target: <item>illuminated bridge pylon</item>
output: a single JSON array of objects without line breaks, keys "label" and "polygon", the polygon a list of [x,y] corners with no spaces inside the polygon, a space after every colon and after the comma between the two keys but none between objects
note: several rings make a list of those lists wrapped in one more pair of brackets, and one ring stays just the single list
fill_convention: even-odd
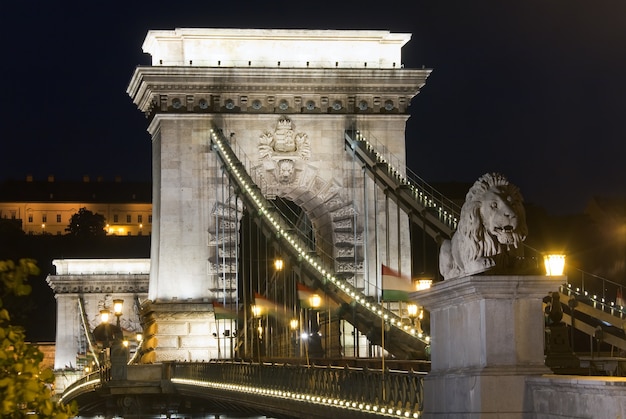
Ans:
[{"label": "illuminated bridge pylon", "polygon": [[[406,123],[409,103],[424,84],[431,70],[403,68],[400,49],[410,40],[410,35],[376,31],[317,31],[201,29],[178,29],[171,31],[149,31],[143,50],[152,55],[152,66],[137,67],[127,90],[134,102],[147,116],[153,141],[153,225],[149,292],[143,307],[144,324],[152,324],[143,349],[143,362],[269,356],[328,357],[367,357],[382,355],[383,332],[387,333],[384,350],[399,358],[423,357],[428,338],[408,316],[406,303],[381,303],[383,264],[406,276],[413,276],[411,213],[372,178],[372,172],[354,152],[345,148],[345,133],[356,127],[369,134],[404,164]],[[302,287],[323,297],[321,307],[310,307],[301,299]],[[259,314],[260,297],[277,306],[273,315]],[[273,269],[272,260],[284,256],[286,266],[280,271]],[[245,173],[250,184],[241,184],[234,171]],[[256,192],[256,201],[248,197],[248,189]],[[299,243],[296,248],[285,236]],[[303,342],[303,334],[314,340]],[[275,219],[283,231],[276,230]]]}]

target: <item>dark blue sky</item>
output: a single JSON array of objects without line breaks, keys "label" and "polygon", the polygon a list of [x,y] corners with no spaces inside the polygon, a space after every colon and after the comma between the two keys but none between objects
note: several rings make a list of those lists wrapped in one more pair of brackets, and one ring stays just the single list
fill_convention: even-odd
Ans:
[{"label": "dark blue sky", "polygon": [[10,2],[3,6],[0,29],[3,38],[2,93],[0,179],[25,177],[27,173],[43,180],[49,173],[63,179],[79,179],[85,174],[112,179],[116,174],[127,180],[150,180],[150,140],[146,130],[147,123],[125,92],[135,65],[149,64],[149,57],[140,50],[147,30],[181,27],[300,28],[309,29],[381,29],[414,34],[403,50],[404,67],[434,69],[424,89],[412,102],[407,135],[410,168],[427,181],[473,181],[487,171],[500,171],[520,187],[527,201],[556,213],[579,213],[592,194],[626,196],[626,1],[616,0],[442,1],[346,2],[254,1],[220,2],[155,2],[127,2],[123,7],[103,2]]}]

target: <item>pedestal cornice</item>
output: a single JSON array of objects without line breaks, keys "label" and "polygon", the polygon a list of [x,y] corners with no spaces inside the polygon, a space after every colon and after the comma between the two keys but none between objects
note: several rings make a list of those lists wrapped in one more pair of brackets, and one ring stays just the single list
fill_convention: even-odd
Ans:
[{"label": "pedestal cornice", "polygon": [[528,275],[514,276],[497,275],[486,276],[473,276],[443,281],[435,284],[429,289],[418,291],[411,294],[411,298],[430,310],[447,307],[474,300],[513,298],[534,298],[541,299],[551,291],[556,291],[566,277],[555,277]]}]

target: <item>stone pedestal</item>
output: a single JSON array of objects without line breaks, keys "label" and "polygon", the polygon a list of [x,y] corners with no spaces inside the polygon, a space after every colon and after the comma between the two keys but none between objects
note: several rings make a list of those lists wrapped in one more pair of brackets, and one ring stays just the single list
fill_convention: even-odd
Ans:
[{"label": "stone pedestal", "polygon": [[142,363],[148,363],[168,361],[207,361],[213,358],[218,358],[218,342],[214,334],[217,331],[212,303],[205,302],[159,302],[155,303],[148,301],[142,308],[142,321],[144,328],[144,341],[142,345]]},{"label": "stone pedestal", "polygon": [[522,418],[525,411],[525,380],[527,376],[551,373],[544,363],[544,322],[542,306],[542,298],[558,287],[558,280],[542,276],[472,276],[438,283],[428,290],[421,291],[413,294],[414,299],[430,311],[432,342],[431,373],[425,378],[424,389],[425,393],[424,418]]}]

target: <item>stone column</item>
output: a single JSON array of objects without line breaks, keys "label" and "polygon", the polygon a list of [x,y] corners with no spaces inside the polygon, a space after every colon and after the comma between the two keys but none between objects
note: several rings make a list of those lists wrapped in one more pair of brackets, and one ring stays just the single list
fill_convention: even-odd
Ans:
[{"label": "stone column", "polygon": [[77,311],[77,294],[56,294],[57,319],[54,370],[60,370],[69,369],[71,366],[76,367],[76,359],[78,351],[78,333],[83,332],[79,323],[79,314]]},{"label": "stone column", "polygon": [[542,298],[559,285],[555,280],[544,276],[503,276],[471,276],[442,282],[435,285],[430,289],[413,293],[414,299],[430,311],[432,343],[432,358],[431,373],[426,377],[424,385],[424,418],[522,418],[525,411],[525,381],[527,376],[551,373],[544,363],[544,322],[542,306]]}]

